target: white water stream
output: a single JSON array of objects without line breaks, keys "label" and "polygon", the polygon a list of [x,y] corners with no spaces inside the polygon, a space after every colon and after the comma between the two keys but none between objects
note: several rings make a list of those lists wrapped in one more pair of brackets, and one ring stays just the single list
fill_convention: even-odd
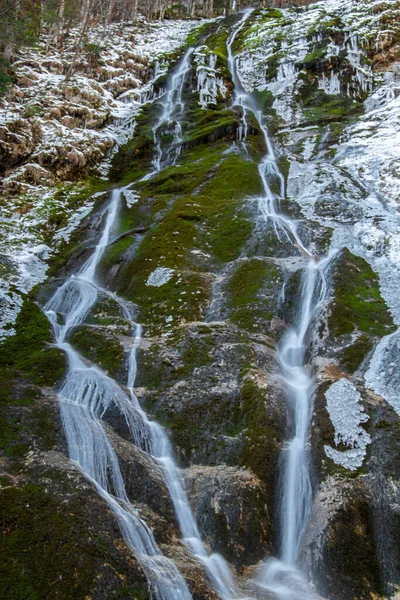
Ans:
[{"label": "white water stream", "polygon": [[[141,326],[135,323],[129,305],[122,299],[100,287],[96,279],[96,270],[116,228],[123,189],[115,189],[107,209],[105,223],[100,240],[92,254],[77,274],[72,276],[58,288],[45,307],[45,312],[53,326],[57,346],[67,354],[69,367],[67,376],[58,393],[70,457],[94,484],[102,497],[106,500],[118,521],[125,540],[143,568],[156,598],[163,600],[184,600],[192,598],[188,588],[173,562],[162,555],[149,529],[129,502],[117,457],[111,445],[101,419],[110,405],[115,405],[124,417],[129,427],[133,443],[154,458],[160,468],[171,497],[185,544],[204,566],[216,591],[224,600],[237,597],[236,587],[227,563],[220,555],[208,552],[202,540],[187,497],[182,476],[174,461],[171,445],[163,428],[156,423],[149,420],[140,405],[134,392],[137,367],[136,354],[141,334]],[[133,342],[129,357],[129,366],[127,386],[129,395],[111,378],[95,366],[88,365],[66,340],[73,328],[81,324],[97,300],[99,293],[108,294],[118,302],[132,328]],[[179,153],[179,141],[181,137],[181,126],[179,119],[183,112],[182,92],[186,75],[190,67],[191,49],[185,55],[168,82],[168,90],[162,99],[163,112],[154,128],[155,156],[153,163],[157,171],[175,161]],[[174,138],[166,151],[161,149],[159,130],[166,124],[173,124]]]},{"label": "white water stream", "polygon": [[[260,215],[263,220],[272,224],[279,240],[282,233],[305,258],[306,262],[303,270],[299,306],[294,322],[282,339],[278,348],[278,360],[293,418],[293,433],[283,452],[282,463],[279,530],[281,558],[266,561],[260,572],[258,581],[259,585],[273,592],[283,600],[312,599],[315,595],[296,565],[303,532],[312,507],[313,493],[311,481],[309,452],[307,446],[313,404],[314,380],[306,355],[310,340],[310,330],[323,305],[327,295],[326,272],[335,253],[331,251],[326,258],[316,259],[303,243],[298,233],[298,223],[278,211],[279,201],[285,198],[285,181],[278,165],[263,116],[253,98],[245,92],[240,82],[232,49],[235,40],[252,11],[246,10],[227,41],[228,63],[235,89],[232,107],[240,107],[242,112],[238,141],[245,141],[248,133],[247,114],[252,113],[256,119],[265,141],[266,153],[258,168],[264,192],[258,201]],[[276,194],[272,191],[270,182],[278,182],[280,193]]]},{"label": "white water stream", "polygon": [[[162,555],[151,532],[128,499],[117,457],[108,438],[102,419],[108,407],[114,404],[125,418],[132,436],[132,442],[153,457],[159,465],[173,502],[184,542],[204,565],[216,590],[224,600],[239,596],[227,564],[221,556],[207,553],[187,498],[181,473],[175,464],[170,443],[162,427],[148,419],[134,393],[137,364],[136,355],[142,329],[134,321],[129,305],[114,295],[132,326],[133,343],[129,358],[128,394],[112,379],[95,366],[87,364],[66,340],[72,329],[81,324],[101,293],[107,293],[96,282],[96,269],[111,239],[118,217],[122,190],[114,190],[107,211],[101,239],[90,257],[76,275],[72,275],[55,293],[46,306],[46,313],[53,326],[57,345],[66,352],[69,366],[66,378],[59,391],[61,412],[71,458],[94,484],[117,518],[124,538],[146,573],[156,598],[163,600],[190,599],[191,595],[185,582],[173,562]],[[241,107],[242,113],[238,139],[244,144],[248,133],[247,112],[253,113],[263,134],[267,151],[258,168],[265,192],[258,201],[261,218],[272,223],[278,237],[283,234],[306,258],[297,320],[284,337],[278,350],[278,357],[293,413],[294,433],[284,452],[281,507],[281,560],[265,562],[258,584],[285,599],[312,598],[312,593],[295,565],[302,535],[311,508],[312,496],[307,441],[312,407],[313,379],[305,361],[309,329],[326,297],[325,274],[331,258],[316,260],[304,245],[297,232],[297,222],[280,213],[277,207],[280,199],[285,198],[285,182],[278,165],[263,117],[251,97],[243,91],[237,73],[232,48],[236,35],[249,16],[247,11],[228,40],[229,65],[235,87],[235,105]],[[153,163],[154,170],[148,177],[176,161],[179,155],[182,136],[181,118],[184,112],[183,93],[185,78],[191,67],[191,50],[188,50],[169,80],[167,90],[161,97],[162,112],[153,129],[155,148]],[[272,192],[270,184],[272,180],[279,181],[280,194]],[[162,135],[172,135],[172,142],[162,144]]]},{"label": "white water stream", "polygon": [[128,499],[117,456],[109,440],[101,419],[109,406],[115,404],[126,418],[136,442],[145,440],[147,434],[145,422],[130,400],[117,383],[95,366],[88,365],[65,339],[72,329],[84,321],[87,314],[96,301],[100,290],[95,279],[96,268],[104,253],[116,222],[121,194],[121,190],[114,190],[106,215],[106,220],[101,238],[94,251],[76,276],[72,276],[57,290],[45,307],[45,312],[53,326],[57,346],[67,354],[69,371],[58,393],[61,409],[61,414],[68,445],[70,458],[74,461],[86,477],[91,480],[116,517],[125,540],[142,567],[157,599],[164,600],[189,600],[191,595],[185,582],[173,562],[161,554],[152,533]]}]

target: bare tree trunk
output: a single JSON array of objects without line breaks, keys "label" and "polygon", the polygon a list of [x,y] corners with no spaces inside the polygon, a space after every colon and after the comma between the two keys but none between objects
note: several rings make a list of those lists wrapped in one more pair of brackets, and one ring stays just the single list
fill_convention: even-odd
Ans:
[{"label": "bare tree trunk", "polygon": [[78,57],[81,47],[83,39],[88,27],[92,6],[91,0],[86,0],[83,6],[83,19],[82,26],[79,38],[76,47],[75,53],[72,61],[67,70],[65,77],[65,81],[68,81],[74,72]]},{"label": "bare tree trunk", "polygon": [[137,16],[137,8],[138,0],[133,0],[132,2],[130,14],[130,18],[131,20],[135,20]]},{"label": "bare tree trunk", "polygon": [[110,0],[108,9],[107,20],[106,18],[107,25],[109,25],[112,19],[112,16],[115,4],[115,0]]}]

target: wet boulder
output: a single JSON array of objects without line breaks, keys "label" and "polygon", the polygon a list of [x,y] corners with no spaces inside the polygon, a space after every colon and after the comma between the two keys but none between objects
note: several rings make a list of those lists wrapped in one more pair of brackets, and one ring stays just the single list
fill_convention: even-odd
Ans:
[{"label": "wet boulder", "polygon": [[221,554],[236,566],[242,569],[248,565],[253,564],[264,558],[270,552],[272,528],[267,506],[267,496],[265,486],[251,470],[221,465],[213,467],[203,467],[195,466],[185,470],[185,480],[190,501],[202,535],[213,551]]}]

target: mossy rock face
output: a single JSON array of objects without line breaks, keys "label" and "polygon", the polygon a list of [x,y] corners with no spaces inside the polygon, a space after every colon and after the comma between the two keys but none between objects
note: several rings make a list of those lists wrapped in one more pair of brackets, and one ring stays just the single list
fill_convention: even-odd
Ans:
[{"label": "mossy rock face", "polygon": [[317,591],[323,597],[333,597],[343,600],[354,598],[364,600],[384,597],[384,593],[376,549],[373,512],[371,494],[361,481],[341,481],[330,477],[320,490],[316,497],[308,525],[305,532],[301,561],[311,575]]},{"label": "mossy rock face", "polygon": [[51,466],[25,472],[25,479],[16,484],[16,477],[12,484],[0,490],[0,520],[2,526],[0,596],[12,600],[28,599],[33,600],[54,597],[66,600],[72,598],[105,598],[147,600],[150,596],[145,577],[121,537],[114,517],[105,503],[74,467],[70,466],[64,457],[53,454]]},{"label": "mossy rock face", "polygon": [[278,307],[280,294],[283,286],[284,278],[280,268],[275,263],[257,258],[235,262],[236,268],[228,278],[225,293],[227,297],[226,303],[228,317],[241,328],[254,332],[265,333],[271,333],[271,321],[279,312]]},{"label": "mossy rock face", "polygon": [[350,372],[355,371],[360,365],[378,340],[395,329],[391,315],[380,293],[378,277],[367,262],[363,259],[351,254],[346,248],[341,253],[334,267],[334,272],[332,276],[333,300],[328,318],[329,342],[337,347],[343,347],[338,356],[341,366]]},{"label": "mossy rock face", "polygon": [[43,395],[41,387],[46,389],[53,386],[62,379],[66,365],[64,353],[51,346],[52,338],[50,323],[31,297],[27,297],[18,316],[16,324],[16,335],[6,340],[0,347],[0,359],[2,366],[0,378],[0,407],[1,437],[0,446],[2,455],[20,461],[34,446],[49,451],[56,443],[63,444],[63,437],[60,431],[58,408],[54,394]]},{"label": "mossy rock face", "polygon": [[16,325],[16,335],[6,340],[0,347],[0,359],[2,366],[2,375],[5,381],[17,374],[35,384],[51,386],[55,384],[63,374],[65,365],[62,352],[55,348],[51,348],[52,338],[51,326],[48,320],[32,298],[27,297],[17,318]]},{"label": "mossy rock face", "polygon": [[113,158],[109,175],[111,181],[126,184],[143,176],[150,170],[153,153],[153,146],[154,142],[152,128],[156,123],[161,111],[160,105],[156,103],[152,103],[145,106],[141,111],[136,118],[136,125],[134,137],[123,145],[119,149]]},{"label": "mossy rock face", "polygon": [[[201,145],[183,152],[179,165],[168,168],[152,179],[137,185],[141,199],[130,209],[124,208],[125,227],[131,227],[107,251],[99,268],[108,282],[117,292],[139,306],[139,320],[155,332],[162,331],[167,323],[187,322],[201,319],[209,301],[213,276],[210,271],[217,269],[219,265],[237,258],[250,237],[253,225],[244,200],[260,192],[261,186],[256,164],[234,152],[226,153],[227,146],[223,143],[215,145],[212,153],[208,146]],[[156,268],[172,269],[172,278],[158,287],[147,284],[148,278]],[[149,209],[150,217],[147,221],[145,235],[136,232],[142,226],[142,207]]]},{"label": "mossy rock face", "polygon": [[275,497],[278,460],[282,450],[282,445],[286,435],[286,427],[288,415],[286,403],[282,391],[278,388],[273,386],[271,381],[269,386],[263,381],[259,382],[260,372],[249,373],[242,383],[241,393],[243,404],[243,412],[245,427],[245,438],[241,460],[241,464],[250,467],[259,478],[266,483],[271,513],[276,509],[276,503],[280,501]]},{"label": "mossy rock face", "polygon": [[[70,343],[84,356],[95,364],[112,377],[118,381],[125,382],[127,377],[126,350],[121,340],[121,335],[117,335],[114,326],[110,331],[110,327],[100,327],[83,325],[75,328],[69,339]],[[132,335],[129,330],[122,330],[129,335]]]},{"label": "mossy rock face", "polygon": [[140,349],[138,356],[137,392],[148,413],[167,428],[177,450],[179,461],[184,465],[198,464],[214,466],[222,463],[249,467],[267,486],[269,509],[273,511],[273,482],[276,463],[285,431],[286,405],[278,386],[270,380],[269,373],[276,368],[270,346],[273,342],[260,335],[246,333],[228,322],[217,322],[203,325],[199,323],[175,330],[163,341],[155,338]]}]

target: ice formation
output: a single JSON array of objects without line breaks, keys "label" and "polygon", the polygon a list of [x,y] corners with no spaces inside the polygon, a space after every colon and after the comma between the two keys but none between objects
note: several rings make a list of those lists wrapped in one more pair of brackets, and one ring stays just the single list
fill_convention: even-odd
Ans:
[{"label": "ice formation", "polygon": [[200,96],[199,101],[200,106],[204,109],[209,105],[216,105],[218,97],[225,98],[227,91],[221,73],[216,67],[217,61],[217,56],[209,51],[206,46],[201,46],[195,50],[193,54],[196,65],[197,87]]},{"label": "ice formation", "polygon": [[328,412],[335,430],[335,434],[334,441],[336,446],[343,445],[349,449],[345,450],[338,450],[326,445],[324,447],[326,455],[336,463],[350,470],[355,470],[362,465],[366,452],[367,445],[371,442],[370,436],[360,424],[367,422],[369,418],[365,412],[361,402],[361,397],[355,386],[344,377],[331,385],[325,394]]},{"label": "ice formation", "polygon": [[164,267],[158,267],[150,274],[145,285],[159,287],[166,283],[172,278],[175,271],[176,270]]},{"label": "ice formation", "polygon": [[400,371],[399,367],[400,345],[400,331],[398,330],[392,334],[383,338],[378,345],[369,366],[369,368],[365,375],[365,385],[369,388],[386,399],[400,416],[400,398],[399,394],[400,384]]}]

